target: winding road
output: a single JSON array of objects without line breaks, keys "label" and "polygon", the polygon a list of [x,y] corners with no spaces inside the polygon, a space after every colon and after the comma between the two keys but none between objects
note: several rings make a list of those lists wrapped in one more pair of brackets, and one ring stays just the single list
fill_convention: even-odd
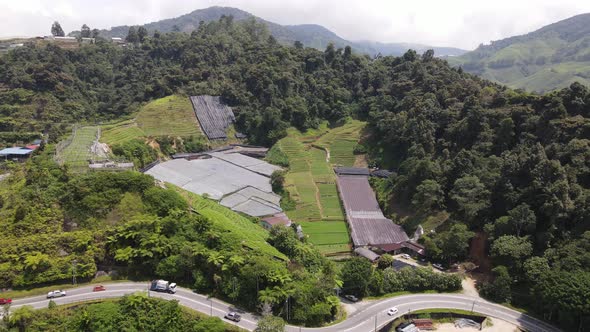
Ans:
[{"label": "winding road", "polygon": [[[413,295],[407,295],[376,301],[363,306],[340,323],[330,326],[318,328],[309,328],[294,326],[287,326],[286,331],[291,332],[364,332],[374,331],[388,323],[395,318],[412,311],[424,309],[447,308],[471,311],[507,321],[519,326],[527,331],[536,332],[551,332],[560,330],[544,322],[506,307],[469,296],[450,294],[417,294]],[[228,311],[237,310],[231,304],[196,293],[188,289],[178,287],[176,294],[149,292],[148,295],[169,300],[174,299],[184,306],[200,312],[222,318]],[[80,287],[67,290],[67,296],[53,300],[58,304],[65,304],[91,300],[118,297],[140,291],[147,292],[148,283],[134,282],[105,284],[107,291],[93,292],[91,286]],[[49,300],[43,295],[17,299],[14,299],[11,308],[15,309],[24,305],[29,305],[36,309],[47,308]],[[241,311],[242,319],[238,324],[225,319],[226,322],[251,331],[255,329],[258,316]],[[394,306],[400,310],[396,316],[388,316],[385,311]]]}]

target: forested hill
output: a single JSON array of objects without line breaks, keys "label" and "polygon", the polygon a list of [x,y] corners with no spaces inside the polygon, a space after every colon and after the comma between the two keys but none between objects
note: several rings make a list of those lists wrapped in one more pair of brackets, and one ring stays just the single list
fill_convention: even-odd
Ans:
[{"label": "forested hill", "polygon": [[[357,52],[373,56],[377,54],[388,55],[401,55],[409,49],[415,49],[421,53],[429,49],[434,49],[437,56],[454,56],[464,54],[465,50],[448,47],[435,47],[424,45],[401,43],[381,43],[366,41],[354,42],[343,39],[333,32],[320,25],[314,24],[288,25],[280,25],[255,16],[245,11],[236,8],[215,6],[204,9],[200,9],[178,17],[150,23],[143,25],[151,34],[155,31],[166,32],[179,31],[190,33],[198,28],[200,22],[218,21],[222,16],[232,16],[234,20],[239,21],[253,19],[266,25],[271,34],[281,43],[292,46],[295,41],[301,42],[305,46],[324,50],[330,42],[337,47],[342,48],[349,45]],[[115,26],[108,30],[100,30],[100,36],[107,38],[114,37],[126,38],[130,26]],[[77,35],[80,31],[74,31],[69,35]]]},{"label": "forested hill", "polygon": [[528,34],[491,42],[491,45],[482,45],[473,51],[449,60],[454,65],[460,65],[464,70],[481,76],[485,78],[506,84],[514,88],[521,88],[531,91],[543,92],[565,87],[576,81],[586,84],[590,84],[590,14],[582,14],[544,27]]},{"label": "forested hill", "polygon": [[[74,122],[93,122],[126,117],[147,101],[172,94],[199,95],[218,95],[236,111],[237,129],[248,136],[250,142],[269,146],[287,134],[287,128],[312,129],[327,121],[335,127],[351,116],[369,122],[364,139],[356,149],[368,151],[371,164],[397,171],[391,177],[374,184],[384,209],[410,232],[421,222],[430,222],[432,215],[447,214],[447,221],[423,239],[431,260],[449,265],[467,259],[469,243],[475,232],[481,233],[483,255],[489,255],[494,268],[489,282],[484,285],[481,293],[494,300],[526,306],[568,330],[576,329],[589,314],[590,282],[590,95],[587,87],[577,83],[551,94],[539,95],[513,90],[454,68],[428,51],[422,55],[410,50],[400,57],[371,58],[353,53],[351,49],[287,47],[276,42],[263,25],[252,21],[234,21],[227,17],[201,25],[193,34],[171,33],[143,37],[123,48],[106,41],[65,51],[54,44],[31,44],[11,51],[0,58],[0,139],[6,142],[23,132],[48,131],[53,142]],[[48,208],[55,200],[100,205],[101,200],[63,196],[58,189],[74,180],[47,161],[24,175],[0,201],[0,219],[11,225],[26,225],[33,235],[38,220],[52,220],[59,229],[64,215],[37,216],[48,212],[30,204],[42,201]],[[0,256],[13,257],[19,268],[26,268],[16,246],[5,247],[18,252]],[[19,275],[10,270],[0,272],[0,277],[12,279]],[[46,173],[57,180],[47,189]],[[117,246],[123,258],[129,252]]]}]

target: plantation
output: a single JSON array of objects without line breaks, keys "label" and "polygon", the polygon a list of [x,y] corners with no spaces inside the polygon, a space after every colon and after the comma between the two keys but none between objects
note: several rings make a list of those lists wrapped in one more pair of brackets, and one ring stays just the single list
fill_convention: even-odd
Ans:
[{"label": "plantation", "polygon": [[99,128],[95,126],[89,126],[75,129],[70,137],[57,146],[55,158],[60,164],[67,164],[72,169],[78,171],[83,171],[87,169],[88,164],[88,160],[94,159],[95,155],[91,152],[91,148],[98,135]]},{"label": "plantation", "polygon": [[291,219],[301,224],[305,234],[309,235],[310,241],[317,246],[320,251],[326,254],[348,251],[349,238],[342,206],[338,195],[333,167],[337,165],[353,166],[356,158],[353,152],[365,123],[360,121],[350,120],[342,126],[330,130],[324,122],[318,129],[302,133],[292,128],[287,131],[288,135],[282,139],[272,148],[274,154],[286,155],[290,168],[285,177],[285,188],[296,204],[296,209],[286,212]]},{"label": "plantation", "polygon": [[144,105],[133,120],[127,120],[115,124],[103,126],[104,133],[102,141],[109,144],[113,144],[122,142],[137,138],[144,137],[170,136],[179,137],[202,136],[197,120],[188,97],[178,95],[174,95],[154,100]]}]

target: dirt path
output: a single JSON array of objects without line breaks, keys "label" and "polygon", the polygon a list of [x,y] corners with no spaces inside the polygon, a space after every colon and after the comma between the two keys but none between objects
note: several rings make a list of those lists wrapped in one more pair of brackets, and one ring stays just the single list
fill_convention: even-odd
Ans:
[{"label": "dirt path", "polygon": [[466,276],[462,281],[462,289],[463,287],[462,293],[466,295],[475,297],[480,298],[479,294],[476,288],[476,280],[475,280],[469,276]]}]

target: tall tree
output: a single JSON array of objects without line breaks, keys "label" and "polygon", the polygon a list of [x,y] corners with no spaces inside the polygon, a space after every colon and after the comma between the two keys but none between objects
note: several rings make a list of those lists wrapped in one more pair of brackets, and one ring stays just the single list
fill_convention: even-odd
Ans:
[{"label": "tall tree", "polygon": [[81,26],[81,31],[80,36],[83,38],[90,38],[91,36],[91,30],[89,26],[85,24],[83,24],[82,28]]},{"label": "tall tree", "polygon": [[139,41],[139,37],[136,28],[133,26],[131,26],[128,31],[128,33],[125,40],[130,43],[138,43]]},{"label": "tall tree", "polygon": [[58,21],[56,21],[52,24],[51,31],[52,35],[61,37],[65,36],[65,33],[60,24]]},{"label": "tall tree", "polygon": [[146,37],[148,36],[148,32],[146,28],[142,26],[140,26],[137,31],[138,39],[139,42],[142,43],[144,42]]}]

